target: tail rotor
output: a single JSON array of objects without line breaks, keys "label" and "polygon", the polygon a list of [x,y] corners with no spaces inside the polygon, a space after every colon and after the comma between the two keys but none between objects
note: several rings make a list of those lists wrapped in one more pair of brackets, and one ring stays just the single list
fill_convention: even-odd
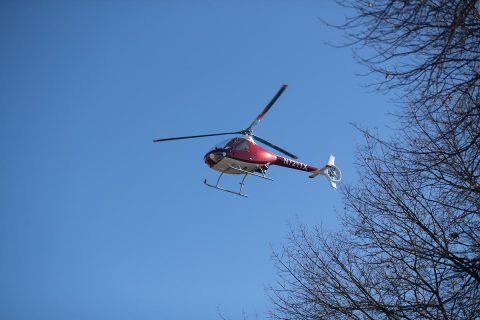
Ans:
[{"label": "tail rotor", "polygon": [[337,183],[341,181],[342,176],[341,171],[334,163],[336,158],[332,155],[330,155],[328,159],[327,164],[323,167],[315,171],[308,177],[313,178],[314,178],[318,175],[320,175],[320,174],[325,176],[329,182],[332,188],[336,189]]}]

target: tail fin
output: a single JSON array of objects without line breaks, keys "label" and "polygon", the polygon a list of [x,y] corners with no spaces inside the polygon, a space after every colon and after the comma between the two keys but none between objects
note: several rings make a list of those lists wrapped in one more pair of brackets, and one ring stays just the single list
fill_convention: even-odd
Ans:
[{"label": "tail fin", "polygon": [[308,177],[313,178],[314,178],[318,175],[324,175],[327,179],[332,187],[336,189],[337,184],[341,179],[341,172],[339,168],[334,164],[335,158],[333,155],[330,155],[327,164],[323,167],[317,170],[312,172],[312,174]]}]

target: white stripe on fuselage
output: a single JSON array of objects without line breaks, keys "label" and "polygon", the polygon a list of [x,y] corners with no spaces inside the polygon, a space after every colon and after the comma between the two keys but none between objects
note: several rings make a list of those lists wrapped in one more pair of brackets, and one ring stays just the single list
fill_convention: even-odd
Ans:
[{"label": "white stripe on fuselage", "polygon": [[233,169],[235,168],[239,168],[244,171],[253,172],[260,166],[258,164],[250,163],[245,162],[226,157],[224,157],[221,161],[212,166],[211,168],[217,171],[222,172],[229,174],[244,174],[244,172],[237,170]]}]

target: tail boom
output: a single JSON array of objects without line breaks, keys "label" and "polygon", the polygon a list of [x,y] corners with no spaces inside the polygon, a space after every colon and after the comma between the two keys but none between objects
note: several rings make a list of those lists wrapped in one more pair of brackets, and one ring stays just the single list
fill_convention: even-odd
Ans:
[{"label": "tail boom", "polygon": [[329,157],[326,165],[321,168],[314,167],[307,164],[302,163],[298,161],[290,159],[277,155],[277,158],[272,164],[297,170],[309,172],[311,173],[310,178],[314,178],[319,175],[322,175],[326,177],[332,187],[336,189],[337,184],[341,179],[341,172],[339,168],[334,164],[335,160],[335,156],[331,155]]},{"label": "tail boom", "polygon": [[311,172],[318,170],[318,168],[309,165],[301,162],[277,155],[277,159],[276,160],[273,164],[280,166],[298,170],[302,171]]}]

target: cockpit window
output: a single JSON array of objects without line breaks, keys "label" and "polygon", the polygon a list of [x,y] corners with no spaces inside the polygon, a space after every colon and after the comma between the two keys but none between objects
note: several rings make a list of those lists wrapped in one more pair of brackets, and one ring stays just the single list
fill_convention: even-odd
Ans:
[{"label": "cockpit window", "polygon": [[248,144],[246,140],[244,140],[240,142],[234,147],[234,150],[239,151],[249,151],[248,146]]},{"label": "cockpit window", "polygon": [[236,138],[231,140],[225,145],[226,150],[228,148],[230,148],[236,144],[238,139]]},{"label": "cockpit window", "polygon": [[227,149],[232,148],[237,151],[248,151],[248,141],[243,138],[235,138],[231,139],[228,139],[221,142],[216,145],[215,144],[215,149]]},{"label": "cockpit window", "polygon": [[223,140],[215,145],[215,149],[224,148],[226,148],[230,143],[232,139],[230,138],[231,139],[227,139]]}]

